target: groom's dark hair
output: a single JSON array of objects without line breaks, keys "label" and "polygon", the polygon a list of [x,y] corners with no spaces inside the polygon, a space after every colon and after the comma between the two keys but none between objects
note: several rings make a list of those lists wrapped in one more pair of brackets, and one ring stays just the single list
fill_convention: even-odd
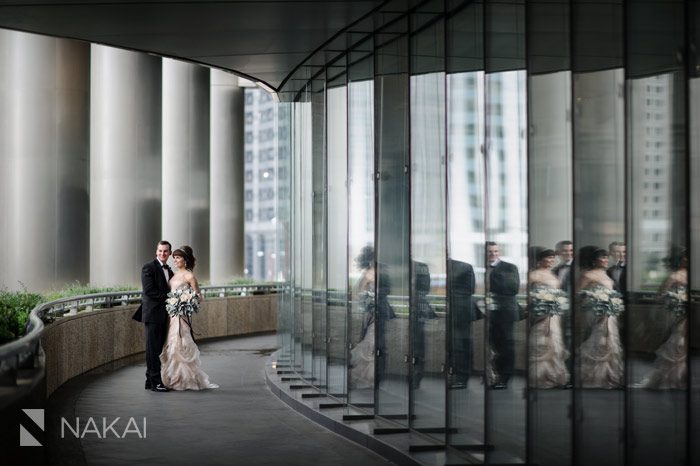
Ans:
[{"label": "groom's dark hair", "polygon": [[166,245],[168,246],[170,251],[172,251],[172,247],[171,243],[166,240],[162,240],[158,242],[158,245]]}]

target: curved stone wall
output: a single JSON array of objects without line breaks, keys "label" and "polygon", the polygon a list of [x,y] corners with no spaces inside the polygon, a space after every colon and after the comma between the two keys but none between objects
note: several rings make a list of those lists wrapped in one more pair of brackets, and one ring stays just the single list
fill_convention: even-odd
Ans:
[{"label": "curved stone wall", "polygon": [[[66,316],[47,326],[42,334],[42,346],[45,352],[46,382],[46,397],[50,396],[57,388],[70,379],[97,367],[145,351],[143,324],[130,319],[138,305],[132,305],[103,310],[82,312],[73,316]],[[220,337],[277,331],[277,311],[279,295],[272,294],[240,297],[212,298],[205,300],[199,313],[193,317],[193,326],[197,341]]]}]

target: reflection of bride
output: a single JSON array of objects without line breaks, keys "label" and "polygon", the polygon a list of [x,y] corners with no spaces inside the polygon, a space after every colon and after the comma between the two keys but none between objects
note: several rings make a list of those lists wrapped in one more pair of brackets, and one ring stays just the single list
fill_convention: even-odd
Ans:
[{"label": "reflection of bride", "polygon": [[618,316],[624,309],[621,295],[613,290],[614,282],[606,273],[608,262],[608,251],[588,245],[580,251],[580,262],[583,272],[580,279],[578,297],[582,311],[590,313],[593,320],[589,336],[580,346],[580,385],[585,388],[602,388],[609,389],[622,387],[623,381],[623,349],[620,341]]},{"label": "reflection of bride", "polygon": [[372,388],[374,383],[375,327],[374,303],[375,299],[375,282],[374,255],[372,246],[366,246],[355,260],[356,264],[361,271],[361,275],[353,290],[352,298],[353,302],[358,303],[363,312],[362,327],[359,341],[352,349],[350,353],[350,385],[354,388]]},{"label": "reflection of bride", "polygon": [[688,262],[687,251],[683,250],[669,258],[669,266],[672,271],[660,290],[660,295],[664,302],[665,310],[673,315],[675,320],[670,329],[669,335],[656,352],[656,359],[652,368],[639,385],[639,387],[661,389],[672,389],[685,388],[687,379],[687,366],[686,362],[688,348],[687,331],[688,323],[687,314],[688,292]]},{"label": "reflection of bride", "polygon": [[569,354],[564,345],[562,334],[561,313],[561,307],[567,300],[566,296],[559,288],[560,284],[559,280],[551,271],[555,258],[555,252],[549,249],[533,251],[535,268],[528,273],[529,293],[529,311],[532,323],[529,335],[529,362],[530,386],[538,388],[552,388],[565,386],[569,381],[569,374],[565,362]]}]

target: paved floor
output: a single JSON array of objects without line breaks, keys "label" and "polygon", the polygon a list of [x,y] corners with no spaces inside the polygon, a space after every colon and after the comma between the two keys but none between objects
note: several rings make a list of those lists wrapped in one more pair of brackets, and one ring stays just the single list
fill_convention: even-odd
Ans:
[{"label": "paved floor", "polygon": [[[145,365],[141,362],[108,372],[80,377],[60,389],[54,397],[47,425],[47,435],[52,436],[49,463],[56,464],[117,465],[150,464],[224,465],[388,465],[385,460],[372,452],[349,441],[310,421],[287,406],[270,392],[264,381],[264,368],[268,355],[277,347],[276,336],[270,335],[217,341],[201,345],[203,367],[214,383],[220,384],[221,388],[209,391],[156,393],[143,390]],[[80,434],[87,428],[88,432],[78,441],[65,425],[64,437],[60,439],[60,423],[58,419],[62,416],[68,419],[81,418]],[[105,428],[118,417],[113,430],[107,432],[107,438],[100,438]],[[143,417],[146,417],[146,438],[140,438],[136,431],[143,434]],[[97,429],[87,423],[92,416]],[[135,421],[130,426],[128,420],[133,417]],[[133,432],[124,435],[126,428]]]}]

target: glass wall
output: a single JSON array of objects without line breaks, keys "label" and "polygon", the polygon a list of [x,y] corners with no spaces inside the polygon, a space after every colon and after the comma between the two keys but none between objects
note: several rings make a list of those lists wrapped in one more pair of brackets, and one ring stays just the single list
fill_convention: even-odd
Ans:
[{"label": "glass wall", "polygon": [[469,463],[563,465],[692,464],[700,459],[696,439],[700,403],[698,305],[699,219],[698,93],[695,38],[700,8],[686,1],[599,0],[478,2],[457,0],[414,2],[392,0],[336,39],[295,72],[280,95],[293,101],[292,253],[294,298],[289,309],[290,352],[297,370],[331,396],[409,430],[411,445],[430,443]]},{"label": "glass wall", "polygon": [[411,283],[412,369],[411,424],[417,431],[427,433],[441,442],[445,441],[446,366],[445,361],[447,318],[449,311],[446,305],[445,169],[446,165],[445,112],[444,34],[443,1],[426,2],[410,16],[411,28],[410,127],[411,178],[410,217]]},{"label": "glass wall", "polygon": [[375,35],[374,119],[376,130],[375,152],[376,174],[375,194],[376,210],[376,273],[375,340],[376,350],[375,411],[379,414],[408,426],[409,403],[410,321],[409,298],[410,294],[409,223],[409,120],[408,83],[409,79],[408,38],[408,18],[403,16]]},{"label": "glass wall", "polygon": [[347,339],[350,352],[348,360],[348,388],[349,403],[371,409],[374,405],[376,313],[376,264],[374,252],[375,236],[375,214],[374,119],[374,57],[372,53],[373,41],[368,40],[348,54],[348,121],[348,207],[347,211],[348,221],[347,267],[349,304],[348,308]]},{"label": "glass wall", "polygon": [[328,209],[327,238],[328,250],[335,253],[327,255],[328,288],[327,301],[327,340],[328,344],[327,363],[328,376],[327,381],[329,393],[342,395],[346,394],[347,358],[346,345],[346,311],[348,303],[347,289],[348,256],[344,253],[348,245],[347,146],[347,88],[344,74],[334,81],[327,94],[327,197]]}]

